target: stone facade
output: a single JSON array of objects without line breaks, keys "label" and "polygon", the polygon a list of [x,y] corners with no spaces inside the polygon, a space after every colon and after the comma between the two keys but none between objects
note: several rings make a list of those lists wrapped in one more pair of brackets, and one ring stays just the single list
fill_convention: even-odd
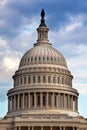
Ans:
[{"label": "stone facade", "polygon": [[42,17],[41,22],[41,23],[38,29],[37,28],[38,36],[37,43],[34,44],[34,47],[27,51],[22,58],[18,69],[15,73],[13,77],[14,83],[14,87],[8,91],[8,112],[6,116],[2,119],[0,121],[0,130],[87,130],[87,120],[83,117],[79,115],[78,110],[78,91],[72,87],[72,81],[73,77],[68,69],[66,61],[62,54],[57,50],[53,48],[51,43],[49,43],[48,36],[48,29],[45,23],[44,17]]}]

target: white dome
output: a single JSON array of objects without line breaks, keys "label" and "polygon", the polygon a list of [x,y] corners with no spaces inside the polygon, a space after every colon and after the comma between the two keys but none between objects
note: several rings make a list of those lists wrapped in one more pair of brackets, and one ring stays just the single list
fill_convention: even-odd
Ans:
[{"label": "white dome", "polygon": [[67,69],[67,64],[65,59],[61,53],[57,50],[53,48],[50,44],[36,44],[36,45],[25,53],[20,62],[19,68],[25,67],[32,64],[53,64],[66,67]]}]

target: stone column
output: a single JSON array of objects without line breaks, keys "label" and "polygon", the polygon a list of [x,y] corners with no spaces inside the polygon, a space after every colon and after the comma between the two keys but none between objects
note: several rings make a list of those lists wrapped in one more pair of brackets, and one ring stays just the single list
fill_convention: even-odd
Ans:
[{"label": "stone column", "polygon": [[75,127],[73,127],[73,130],[75,130]]},{"label": "stone column", "polygon": [[68,111],[70,108],[70,96],[68,94]]},{"label": "stone column", "polygon": [[46,98],[46,107],[48,107],[48,93],[47,91]]},{"label": "stone column", "polygon": [[64,109],[66,109],[66,96],[64,92]]},{"label": "stone column", "polygon": [[62,94],[62,109],[64,109],[64,94]]},{"label": "stone column", "polygon": [[25,96],[23,92],[23,96],[22,94],[23,98],[22,97],[23,102],[23,110],[25,106],[24,105],[24,96]]},{"label": "stone column", "polygon": [[34,92],[34,108],[36,108],[36,104],[37,100],[36,96],[36,92]]},{"label": "stone column", "polygon": [[28,130],[30,130],[30,126],[28,126]]},{"label": "stone column", "polygon": [[57,108],[60,108],[60,92],[58,96],[58,101],[59,107]]},{"label": "stone column", "polygon": [[71,94],[71,111],[73,108],[73,96]]},{"label": "stone column", "polygon": [[16,108],[16,95],[14,95],[14,111]]},{"label": "stone column", "polygon": [[43,126],[41,126],[41,130],[43,130]]},{"label": "stone column", "polygon": [[20,125],[18,130],[22,130],[21,129]]},{"label": "stone column", "polygon": [[10,98],[8,96],[8,113],[10,110]]},{"label": "stone column", "polygon": [[58,93],[56,96],[56,101],[57,107],[58,109],[58,102],[59,104],[58,99]]},{"label": "stone column", "polygon": [[20,96],[19,98],[20,95],[18,93],[18,106],[17,104],[19,110],[20,102]]},{"label": "stone column", "polygon": [[52,126],[50,126],[50,130],[52,130]]},{"label": "stone column", "polygon": [[12,95],[10,98],[10,111],[12,111]]},{"label": "stone column", "polygon": [[78,96],[77,98],[77,106],[76,104],[77,108],[76,109],[78,113]]},{"label": "stone column", "polygon": [[30,93],[28,93],[28,108],[30,108]]},{"label": "stone column", "polygon": [[41,107],[40,105],[41,109],[43,106],[43,100],[42,91],[40,94],[40,103]]},{"label": "stone column", "polygon": [[14,130],[17,130],[17,127],[14,127]]},{"label": "stone column", "polygon": [[62,130],[62,127],[60,125],[60,130]]},{"label": "stone column", "polygon": [[52,107],[54,107],[54,93],[52,93]]},{"label": "stone column", "polygon": [[34,126],[32,126],[32,130],[34,130]]}]

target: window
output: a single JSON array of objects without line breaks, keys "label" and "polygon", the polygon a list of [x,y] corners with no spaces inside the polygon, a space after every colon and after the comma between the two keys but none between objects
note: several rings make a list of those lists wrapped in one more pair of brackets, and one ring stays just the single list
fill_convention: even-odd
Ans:
[{"label": "window", "polygon": [[52,56],[51,59],[52,60],[53,60]]},{"label": "window", "polygon": [[31,79],[29,75],[28,80],[29,85],[30,83],[30,81]]},{"label": "window", "polygon": [[48,83],[50,83],[50,76],[48,76]]},{"label": "window", "polygon": [[43,106],[46,106],[47,101],[46,100],[46,94],[44,94],[43,97]]},{"label": "window", "polygon": [[55,77],[53,77],[53,83],[55,83]]},{"label": "window", "polygon": [[29,63],[29,59],[28,57],[28,61]]},{"label": "window", "polygon": [[26,84],[26,77],[24,77],[24,84]]},{"label": "window", "polygon": [[51,106],[51,100],[52,94],[50,92],[48,95],[48,105]]},{"label": "window", "polygon": [[35,58],[35,62],[37,60],[36,56]]},{"label": "window", "polygon": [[20,79],[20,83],[22,86],[22,76]]},{"label": "window", "polygon": [[26,109],[28,106],[28,94],[26,92],[25,97],[25,103],[24,101],[25,105]]},{"label": "window", "polygon": [[34,107],[34,94],[32,93],[30,94],[31,100],[31,107]]},{"label": "window", "polygon": [[38,83],[40,83],[40,76],[38,76]]},{"label": "window", "polygon": [[33,61],[33,57],[31,57],[31,61]]},{"label": "window", "polygon": [[40,94],[38,94],[37,97],[37,106],[40,106]]},{"label": "window", "polygon": [[19,84],[19,77],[18,79],[18,86]]},{"label": "window", "polygon": [[49,60],[48,56],[47,59],[48,60]]},{"label": "window", "polygon": [[[61,101],[60,99],[60,105],[63,110],[64,106],[64,95],[62,93],[60,96]],[[68,103],[68,102],[67,101],[67,103]]]},{"label": "window", "polygon": [[20,108],[24,107],[23,106],[23,94],[20,94]]},{"label": "window", "polygon": [[57,106],[57,95],[55,93],[54,98],[54,105]]},{"label": "window", "polygon": [[43,60],[45,60],[45,57],[43,57]]},{"label": "window", "polygon": [[33,83],[37,82],[35,80],[35,76],[33,76]]},{"label": "window", "polygon": [[58,76],[58,85],[60,82],[60,78]]},{"label": "window", "polygon": [[46,83],[46,78],[47,77],[43,76],[43,83]]},{"label": "window", "polygon": [[40,56],[39,59],[40,60],[41,60]]}]

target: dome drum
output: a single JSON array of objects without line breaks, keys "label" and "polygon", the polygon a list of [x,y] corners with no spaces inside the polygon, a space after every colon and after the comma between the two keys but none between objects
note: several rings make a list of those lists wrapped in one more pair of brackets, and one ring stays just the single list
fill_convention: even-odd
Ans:
[{"label": "dome drum", "polygon": [[[56,114],[61,113],[61,110],[66,112],[67,111],[71,113],[72,111],[74,115],[77,113],[78,113],[77,102],[78,104],[78,96],[76,90],[73,89],[73,91],[67,90],[66,91],[61,89],[61,88],[57,90],[52,89],[54,88],[47,89],[49,88],[42,89],[44,88],[38,89],[36,88],[32,89],[34,87],[31,87],[31,89],[22,87],[24,88],[21,89],[21,87],[18,91],[14,91],[14,89],[10,90],[8,94],[9,106],[9,110],[8,114],[10,115],[13,111],[14,112],[16,113],[20,110],[21,111],[25,111],[27,108],[29,111],[33,111],[34,109],[34,112],[38,110],[38,109],[45,110],[46,112],[47,108],[49,110],[54,110],[55,108]],[[16,109],[16,112],[15,111]]]}]

